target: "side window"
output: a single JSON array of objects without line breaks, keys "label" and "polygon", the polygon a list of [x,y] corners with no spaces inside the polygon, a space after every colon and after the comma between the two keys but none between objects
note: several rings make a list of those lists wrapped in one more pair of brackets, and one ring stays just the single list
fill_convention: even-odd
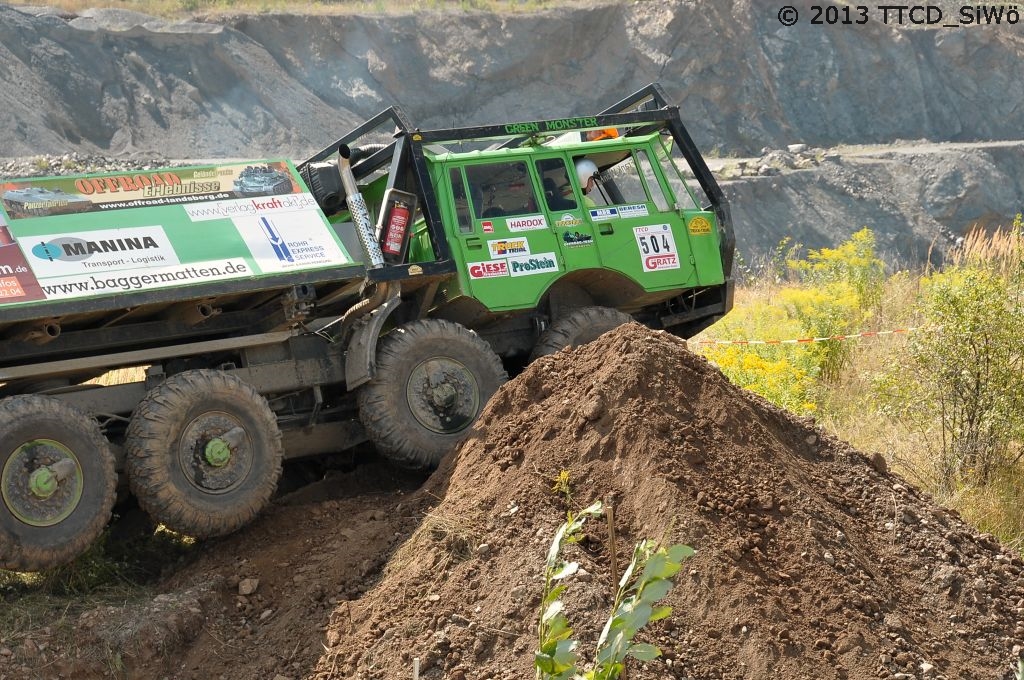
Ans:
[{"label": "side window", "polygon": [[465,168],[476,217],[485,219],[492,217],[525,215],[537,212],[539,206],[527,164],[523,160],[479,165],[472,165]]},{"label": "side window", "polygon": [[470,210],[470,202],[466,192],[466,188],[462,172],[460,168],[452,168],[449,173],[450,182],[452,189],[456,213],[458,228],[461,233],[471,233],[474,231]]},{"label": "side window", "polygon": [[578,209],[569,176],[565,160],[558,158],[553,159],[544,159],[536,161],[536,168],[538,175],[541,179],[541,185],[543,190],[544,202],[549,212],[555,212]]},{"label": "side window", "polygon": [[596,155],[592,158],[588,156],[577,156],[572,160],[577,168],[605,167],[592,179],[584,180],[580,178],[581,188],[589,205],[597,206],[645,203],[649,200],[633,156],[627,151],[618,151],[611,157],[607,154]]},{"label": "side window", "polygon": [[645,179],[649,193],[656,207],[657,211],[666,213],[669,209],[669,202],[665,195],[650,161],[647,151],[641,149],[637,151],[636,156],[644,179]]},{"label": "side window", "polygon": [[655,158],[660,164],[669,186],[669,191],[674,194],[676,205],[683,209],[699,209],[698,199],[680,168],[689,169],[688,163],[679,151],[671,138],[662,137],[659,141],[655,142]]}]

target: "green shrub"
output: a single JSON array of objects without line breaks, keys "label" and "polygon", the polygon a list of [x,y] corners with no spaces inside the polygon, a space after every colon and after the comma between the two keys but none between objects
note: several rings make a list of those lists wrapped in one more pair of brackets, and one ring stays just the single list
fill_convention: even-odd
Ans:
[{"label": "green shrub", "polygon": [[937,491],[951,495],[960,484],[984,484],[1020,459],[1019,443],[1024,432],[1024,421],[1020,416],[1024,402],[1024,358],[1019,348],[1024,328],[1024,307],[1021,303],[1019,284],[1005,280],[997,271],[981,266],[968,266],[939,272],[923,280],[920,310],[926,328],[912,337],[904,360],[894,362],[878,381],[885,410],[904,425],[916,431],[936,433],[931,438]]},{"label": "green shrub", "polygon": [[[799,289],[787,291],[783,298],[791,307],[793,316],[799,319],[806,334],[817,339],[845,335],[864,330],[880,301],[885,281],[884,265],[875,253],[875,237],[870,229],[864,228],[852,235],[850,239],[833,249],[810,250],[805,260],[790,260],[788,264],[803,284]],[[852,347],[846,340],[817,342],[811,350],[816,357],[821,379],[830,383],[836,381],[849,362]]]},{"label": "green shrub", "polygon": [[[830,338],[864,330],[882,299],[885,281],[884,265],[875,254],[875,237],[869,229],[863,229],[835,249],[810,250],[806,259],[793,259],[795,251],[787,239],[781,242],[761,269],[771,281],[781,281],[780,267],[783,260],[796,281],[778,289],[755,287],[756,295],[737,295],[736,308],[708,332],[708,337],[734,340],[792,340],[810,338]],[[828,340],[820,342],[794,344],[704,345],[701,352],[736,384],[756,392],[778,405],[800,414],[814,414],[818,409],[821,388],[838,380],[850,362],[852,346],[848,341]]]},{"label": "green shrub", "polygon": [[884,264],[875,253],[876,240],[872,231],[865,227],[835,249],[825,248],[809,251],[806,260],[790,260],[788,264],[804,283],[817,287],[827,288],[834,284],[840,284],[851,289],[857,300],[856,306],[867,313],[878,304],[885,280]]},{"label": "green shrub", "polygon": [[587,518],[602,514],[602,504],[597,502],[575,515],[570,515],[557,531],[548,552],[545,567],[545,584],[538,627],[539,648],[535,654],[536,679],[541,680],[615,680],[621,676],[627,656],[646,662],[660,656],[660,650],[651,644],[633,642],[634,636],[648,623],[665,618],[671,614],[671,607],[655,605],[673,588],[672,578],[679,570],[683,561],[694,554],[691,548],[681,545],[660,548],[655,541],[645,540],[636,545],[631,561],[620,579],[612,609],[596,645],[592,668],[581,673],[579,669],[578,641],[572,639],[572,632],[560,598],[566,587],[561,581],[577,573],[579,566],[577,562],[566,562],[561,557],[562,547],[580,540],[583,525]]}]

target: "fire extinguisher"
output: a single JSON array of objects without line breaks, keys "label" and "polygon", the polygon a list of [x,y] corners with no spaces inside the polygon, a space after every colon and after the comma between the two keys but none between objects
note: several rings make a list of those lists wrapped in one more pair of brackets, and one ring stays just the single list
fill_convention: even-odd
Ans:
[{"label": "fire extinguisher", "polygon": [[409,233],[412,219],[416,209],[417,197],[411,193],[392,188],[385,195],[384,201],[377,228],[381,247],[385,260],[389,264],[399,264],[404,262],[409,244]]}]

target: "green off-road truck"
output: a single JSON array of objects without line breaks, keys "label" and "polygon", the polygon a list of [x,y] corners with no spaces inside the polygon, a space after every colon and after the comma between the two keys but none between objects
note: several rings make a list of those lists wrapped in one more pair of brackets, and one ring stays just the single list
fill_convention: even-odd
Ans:
[{"label": "green off-road truck", "polygon": [[724,196],[662,90],[652,84],[595,116],[444,130],[418,130],[397,107],[388,109],[300,164],[277,159],[147,171],[0,180],[0,569],[37,570],[72,560],[100,534],[117,499],[132,494],[155,522],[197,538],[227,534],[252,520],[274,495],[284,459],[342,451],[369,440],[384,455],[406,467],[433,468],[462,436],[503,381],[532,358],[588,341],[629,319],[688,338],[731,309],[733,237]]}]

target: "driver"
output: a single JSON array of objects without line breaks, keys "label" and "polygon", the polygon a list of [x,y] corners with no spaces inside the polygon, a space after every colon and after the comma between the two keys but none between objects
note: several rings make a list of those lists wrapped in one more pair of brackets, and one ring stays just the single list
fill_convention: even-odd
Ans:
[{"label": "driver", "polygon": [[599,179],[599,172],[596,164],[583,156],[575,160],[575,166],[584,198],[584,202],[587,207],[596,207],[595,201],[588,195]]}]

